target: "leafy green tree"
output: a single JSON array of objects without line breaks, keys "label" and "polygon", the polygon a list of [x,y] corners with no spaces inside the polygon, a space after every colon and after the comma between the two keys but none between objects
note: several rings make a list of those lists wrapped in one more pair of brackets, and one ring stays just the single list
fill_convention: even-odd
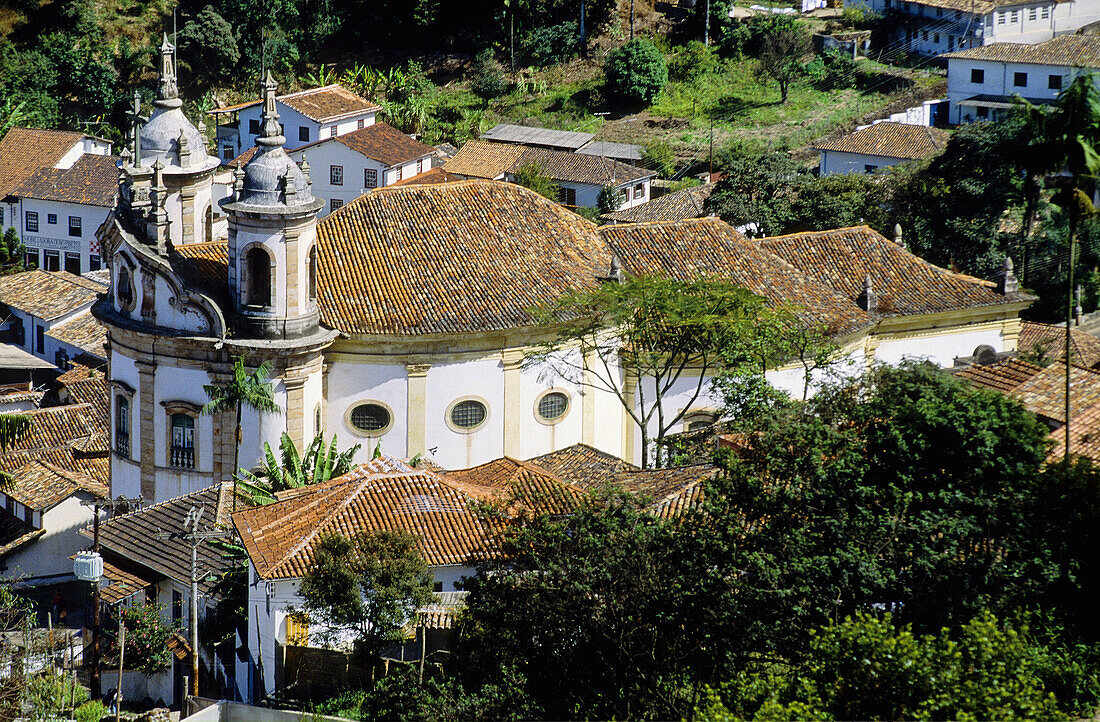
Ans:
[{"label": "leafy green tree", "polygon": [[697,40],[691,40],[673,56],[669,66],[669,74],[672,79],[682,81],[690,81],[713,72],[718,69],[718,60],[714,51],[709,47]]},{"label": "leafy green tree", "polygon": [[600,191],[597,201],[598,209],[601,214],[617,211],[622,203],[622,196],[620,192],[612,186],[603,186]]},{"label": "leafy green tree", "polygon": [[206,5],[195,18],[186,22],[179,32],[178,41],[180,64],[187,68],[200,88],[208,88],[225,82],[239,63],[241,56],[237,46],[237,38],[232,27],[211,5]]},{"label": "leafy green tree", "polygon": [[540,25],[524,35],[520,43],[521,55],[527,63],[539,67],[545,67],[566,62],[576,54],[578,49],[579,29],[576,22],[565,22],[554,25]]},{"label": "leafy green tree", "polygon": [[643,146],[641,162],[644,167],[654,170],[663,178],[671,178],[675,172],[675,156],[671,146],[666,141],[649,141]]},{"label": "leafy green tree", "polygon": [[786,233],[808,230],[823,230],[860,225],[867,225],[892,238],[892,232],[888,214],[889,192],[881,181],[865,174],[855,173],[851,174],[834,174],[821,177],[804,177],[794,186],[789,208],[789,219],[784,225],[781,232]]},{"label": "leafy green tree", "polygon": [[804,73],[805,56],[811,51],[810,34],[803,22],[789,16],[775,15],[773,20],[771,30],[762,38],[758,61],[758,75],[763,78],[774,80],[780,89],[782,103],[786,103],[791,84]]},{"label": "leafy green tree", "polygon": [[528,162],[517,168],[513,175],[513,181],[551,200],[557,200],[559,191],[557,184],[546,175],[538,165],[532,162]]},{"label": "leafy green tree", "polygon": [[330,445],[326,445],[323,433],[319,433],[300,455],[290,435],[284,432],[280,440],[281,457],[277,459],[269,444],[264,442],[264,456],[259,476],[245,469],[238,469],[238,486],[249,498],[252,504],[263,505],[274,503],[277,492],[324,482],[347,473],[354,467],[353,457],[360,447],[359,443],[343,452],[337,452],[337,438],[334,434]]},{"label": "leafy green tree", "polygon": [[[134,669],[151,676],[168,666],[172,659],[172,654],[167,645],[168,639],[177,631],[163,620],[163,606],[158,604],[145,604],[124,609],[121,613],[120,623],[126,626],[125,666],[129,669]],[[107,654],[114,657],[117,665],[117,640]]]},{"label": "leafy green tree", "polygon": [[650,40],[643,38],[636,38],[609,52],[604,63],[605,89],[609,97],[628,104],[648,104],[652,103],[668,81],[668,66],[661,52]]},{"label": "leafy green tree", "polygon": [[[29,431],[32,425],[31,418],[23,414],[13,413],[0,413],[0,453],[4,453],[10,448],[14,447],[19,440]],[[10,483],[12,476],[8,473],[0,470],[0,487]]]},{"label": "leafy green tree", "polygon": [[796,218],[791,208],[794,198],[794,187],[808,175],[785,151],[754,153],[734,146],[720,154],[717,165],[725,173],[704,205],[706,211],[719,215],[722,219],[735,226],[754,223],[767,235],[777,235],[792,226]]},{"label": "leafy green tree", "polygon": [[[536,324],[550,334],[547,341],[531,349],[524,364],[547,369],[566,380],[611,393],[640,432],[643,465],[662,464],[661,454],[651,457],[652,451],[681,421],[705,388],[707,376],[742,353],[737,342],[750,335],[759,318],[767,312],[764,299],[723,280],[708,278],[685,281],[657,277],[628,277],[620,283],[603,283],[591,289],[565,294],[552,304],[534,311]],[[686,369],[692,368],[691,394],[673,407],[666,405],[666,396],[686,375]],[[620,377],[623,368],[639,378],[634,402],[627,396]]]},{"label": "leafy green tree", "polygon": [[504,68],[496,59],[491,49],[485,48],[475,57],[473,67],[473,78],[471,82],[471,90],[486,101],[501,95],[506,91],[507,87],[504,77]]},{"label": "leafy green tree", "polygon": [[[263,362],[251,373],[245,368],[243,355],[235,359],[232,371],[232,378],[223,384],[212,384],[202,386],[209,400],[203,407],[201,412],[206,415],[222,414],[231,410],[235,412],[235,439],[232,469],[238,468],[242,431],[242,412],[245,407],[260,413],[276,413],[282,410],[274,400],[274,388],[272,383],[268,381],[271,371],[270,362]],[[236,494],[234,494],[234,508],[236,504]]]},{"label": "leafy green tree", "polygon": [[304,601],[303,608],[323,644],[332,644],[344,634],[354,634],[358,653],[372,658],[387,647],[403,641],[402,629],[418,609],[436,598],[431,590],[431,573],[417,550],[417,539],[405,531],[388,530],[372,533],[360,533],[350,538],[337,535],[329,535],[322,538],[316,551],[314,565],[302,580],[300,594]]},{"label": "leafy green tree", "polygon": [[789,667],[779,665],[739,676],[729,688],[732,711],[714,695],[698,717],[712,720],[727,717],[755,716],[770,719],[1050,719],[1065,716],[1054,695],[1045,689],[1043,662],[1058,654],[1030,638],[1028,624],[1003,623],[984,611],[953,632],[945,628],[938,636],[914,634],[908,626],[895,627],[889,614],[879,618],[862,612],[814,632],[806,655]]}]

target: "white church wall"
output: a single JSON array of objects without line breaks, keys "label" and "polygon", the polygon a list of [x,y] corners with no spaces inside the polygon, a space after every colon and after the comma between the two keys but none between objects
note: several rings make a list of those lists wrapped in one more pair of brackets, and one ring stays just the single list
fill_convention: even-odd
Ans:
[{"label": "white church wall", "polygon": [[[550,369],[524,369],[521,375],[519,417],[520,436],[519,440],[520,460],[544,454],[580,442],[582,437],[583,413],[584,400],[579,383],[564,380]],[[564,393],[569,399],[567,411],[559,420],[545,420],[539,416],[537,407],[540,399],[549,391]]]},{"label": "white church wall", "polygon": [[[182,312],[183,305],[179,303],[176,293],[166,280],[158,276],[155,280],[155,295],[156,323],[160,326],[205,335],[211,331],[203,316],[193,312],[188,313]],[[140,301],[135,305],[140,313]]]},{"label": "white church wall", "polygon": [[[426,434],[426,445],[429,449],[437,447],[432,457],[438,463],[450,468],[470,467],[490,461],[502,455],[504,439],[504,372],[498,357],[433,365],[427,373]],[[468,398],[481,401],[487,408],[487,417],[481,426],[470,432],[459,432],[448,423],[450,407],[457,402]]]},{"label": "white church wall", "polygon": [[[370,460],[374,447],[380,443],[384,453],[399,458],[407,457],[407,372],[404,364],[373,363],[368,361],[334,360],[328,371],[328,392],[325,416],[326,434],[337,434],[339,449],[343,450],[357,444],[362,446],[355,460],[360,463]],[[348,416],[352,408],[365,402],[378,402],[392,410],[391,426],[381,434],[366,435],[356,431],[349,425]]]},{"label": "white church wall", "polygon": [[263,445],[266,441],[274,451],[278,449],[282,433],[286,432],[286,422],[287,394],[285,385],[281,382],[276,382],[273,395],[274,401],[283,411],[272,413],[262,413],[249,408],[242,409],[242,432],[238,466],[246,469],[250,469],[260,464],[264,454]]},{"label": "white church wall", "polygon": [[[257,232],[238,228],[236,236],[236,250],[242,260],[249,248],[258,245],[263,247],[274,261],[275,265],[271,275],[272,291],[270,308],[272,315],[285,316],[287,307],[286,292],[286,267],[282,232]],[[239,259],[236,265],[238,277],[236,284],[237,289],[243,288],[241,275],[247,272],[246,264]]]},{"label": "white church wall", "polygon": [[973,355],[978,346],[989,345],[999,352],[1005,350],[1005,340],[999,327],[984,327],[977,329],[963,329],[959,330],[943,329],[932,333],[915,335],[899,338],[886,338],[880,342],[875,351],[875,361],[895,365],[907,359],[927,359],[946,369],[952,366],[956,357]]}]

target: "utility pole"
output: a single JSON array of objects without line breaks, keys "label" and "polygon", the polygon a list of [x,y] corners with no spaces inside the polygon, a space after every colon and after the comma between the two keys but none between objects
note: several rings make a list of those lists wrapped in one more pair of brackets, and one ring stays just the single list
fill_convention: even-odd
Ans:
[{"label": "utility pole", "polygon": [[704,39],[704,45],[709,47],[709,33],[710,11],[710,0],[706,0],[705,9]]},{"label": "utility pole", "polygon": [[173,532],[156,534],[159,539],[183,539],[191,543],[191,568],[189,613],[190,641],[192,649],[191,656],[191,696],[198,697],[199,675],[198,605],[198,569],[197,548],[204,539],[228,537],[228,533],[219,529],[211,529],[207,531],[199,531],[199,523],[205,509],[201,506],[192,506],[184,522],[184,528],[189,530],[183,533]]},{"label": "utility pole", "polygon": [[630,5],[630,27],[629,40],[633,41],[634,37],[635,15],[635,5],[634,0],[631,0]]},{"label": "utility pole", "polygon": [[585,16],[585,4],[587,0],[581,0],[580,7],[580,21],[579,26],[580,48],[582,56],[586,55],[586,39]]},{"label": "utility pole", "polygon": [[[90,697],[94,700],[101,699],[102,691],[100,675],[100,627],[101,623],[100,604],[100,582],[97,578],[93,583],[93,615],[92,638],[92,668],[90,676]],[[92,506],[94,511],[93,524],[93,552],[98,555],[100,551],[99,533],[100,529],[100,509],[105,507],[113,510],[118,506],[140,506],[142,498],[133,498],[119,497],[115,499],[95,499],[80,502],[82,506]]]}]

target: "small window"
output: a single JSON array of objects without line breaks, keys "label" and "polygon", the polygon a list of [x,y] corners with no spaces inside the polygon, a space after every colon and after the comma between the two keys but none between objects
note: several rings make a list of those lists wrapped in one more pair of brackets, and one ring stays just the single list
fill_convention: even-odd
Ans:
[{"label": "small window", "polygon": [[59,271],[61,266],[61,259],[59,251],[49,250],[45,250],[43,254],[44,256],[44,261],[43,270],[50,271]]},{"label": "small window", "polygon": [[316,300],[317,278],[318,271],[317,250],[316,244],[310,250],[308,257],[308,296],[311,301]]},{"label": "small window", "polygon": [[81,269],[81,258],[79,253],[66,252],[64,256],[64,269],[65,271],[74,275],[80,275]]},{"label": "small window", "polygon": [[934,33],[933,38],[933,42],[937,44],[940,42],[940,37],[938,33]]},{"label": "small window", "polygon": [[193,469],[195,464],[194,428],[195,420],[191,415],[183,413],[175,413],[170,416],[171,426],[170,466],[176,468]]},{"label": "small window", "polygon": [[636,200],[645,198],[645,187],[643,183],[635,184],[634,191],[634,199]]},{"label": "small window", "polygon": [[868,164],[864,166],[865,173],[874,173],[878,169],[877,165]]},{"label": "small window", "polygon": [[134,301],[135,293],[130,270],[127,266],[121,265],[119,270],[117,282],[115,288],[118,304],[121,310],[126,311],[132,308]]},{"label": "small window", "polygon": [[332,198],[329,203],[329,207],[330,213],[336,211],[344,205],[343,201],[340,199]]},{"label": "small window", "polygon": [[47,216],[47,225],[56,225],[57,221],[57,215],[53,213],[49,213]]},{"label": "small window", "polygon": [[996,12],[995,15],[995,20],[997,24],[1005,24],[1006,20],[1006,14],[1002,12]]},{"label": "small window", "polygon": [[922,37],[923,41],[928,41],[929,39],[929,35],[927,30],[923,30],[925,31],[922,31]]},{"label": "small window", "polygon": [[246,267],[248,274],[246,305],[266,307],[271,305],[271,259],[261,247],[251,247],[246,254]]},{"label": "small window", "polygon": [[223,160],[228,161],[232,160],[234,157],[234,151],[233,146],[229,145],[222,145],[222,154]]},{"label": "small window", "polygon": [[336,186],[343,186],[343,167],[339,165],[332,165],[330,168],[330,184]]},{"label": "small window", "polygon": [[401,181],[403,177],[403,168],[400,164],[396,168],[396,180]]},{"label": "small window", "polygon": [[980,84],[984,83],[984,69],[972,69],[970,76],[970,82],[974,84]]},{"label": "small window", "polygon": [[976,110],[976,116],[980,119],[984,119],[988,118],[989,114],[989,107],[978,107]]},{"label": "small window", "polygon": [[483,425],[488,415],[487,407],[480,401],[473,399],[467,399],[458,402],[451,407],[448,417],[453,428],[460,431],[473,431]]},{"label": "small window", "polygon": [[574,206],[576,205],[576,189],[567,187],[561,186],[558,194],[559,202],[565,205]]},{"label": "small window", "polygon": [[300,142],[309,142],[310,138],[309,127],[307,126],[300,126],[298,132],[298,138]]},{"label": "small window", "polygon": [[362,130],[365,126],[365,120],[360,118],[357,122],[357,130]]},{"label": "small window", "polygon": [[1037,18],[1037,8],[1032,7],[1028,11],[1028,21],[1035,21]]},{"label": "small window", "polygon": [[378,179],[378,171],[375,169],[365,169],[364,174],[364,188],[373,188],[377,187]]},{"label": "small window", "polygon": [[25,328],[23,320],[17,316],[13,318],[13,322],[11,328],[11,342],[22,348],[25,344]]},{"label": "small window", "polygon": [[417,159],[416,174],[418,175],[423,173],[424,161],[423,159]]},{"label": "small window", "polygon": [[329,137],[332,138],[336,137],[338,133],[338,127],[336,125],[329,127]]},{"label": "small window", "polygon": [[348,418],[352,428],[360,434],[369,435],[377,435],[385,432],[392,425],[392,415],[388,408],[379,403],[370,402],[356,405],[351,411]]},{"label": "small window", "polygon": [[129,459],[130,451],[130,399],[122,395],[116,395],[115,441],[115,449],[118,454]]},{"label": "small window", "polygon": [[1028,78],[1028,74],[1025,72],[1015,72],[1014,74],[1013,85],[1016,87],[1026,87]]},{"label": "small window", "polygon": [[54,362],[57,367],[63,371],[68,371],[71,367],[69,360],[67,351],[63,348],[58,348],[55,353],[55,357]]},{"label": "small window", "polygon": [[260,119],[249,119],[249,133],[253,135],[258,135],[260,131]]},{"label": "small window", "polygon": [[31,270],[39,267],[39,253],[38,249],[26,249],[24,261],[26,270]]},{"label": "small window", "polygon": [[1049,19],[1050,15],[1050,6],[1043,6],[1041,9],[1040,15],[1042,19]]},{"label": "small window", "polygon": [[289,646],[306,646],[308,643],[308,633],[309,621],[307,616],[300,612],[290,613],[286,618],[286,644]]},{"label": "small window", "polygon": [[537,414],[540,419],[544,421],[551,422],[560,420],[567,414],[569,407],[569,398],[565,393],[558,391],[552,391],[542,395],[537,404]]},{"label": "small window", "polygon": [[1011,11],[1010,23],[1015,24],[1019,22],[1020,14],[1018,10]]},{"label": "small window", "polygon": [[37,212],[27,211],[25,214],[25,223],[26,231],[34,233],[39,231],[39,216]]},{"label": "small window", "polygon": [[1048,89],[1055,90],[1060,90],[1062,86],[1063,79],[1061,75],[1049,75],[1048,80]]}]

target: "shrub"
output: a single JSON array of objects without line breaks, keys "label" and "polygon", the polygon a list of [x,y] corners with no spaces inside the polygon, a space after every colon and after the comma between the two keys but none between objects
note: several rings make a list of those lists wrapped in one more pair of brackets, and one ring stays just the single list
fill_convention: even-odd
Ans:
[{"label": "shrub", "polygon": [[560,24],[536,28],[522,38],[520,44],[521,53],[529,64],[541,67],[557,64],[567,61],[576,54],[579,37],[578,25],[574,22],[565,22]]},{"label": "shrub", "polygon": [[526,163],[516,170],[514,174],[514,182],[532,190],[552,200],[557,200],[558,192],[558,186],[547,176],[543,173],[540,167],[533,163]]},{"label": "shrub", "polygon": [[604,186],[601,190],[598,197],[598,205],[600,213],[610,213],[618,210],[622,201],[620,193],[613,186]]},{"label": "shrub", "polygon": [[609,96],[628,103],[651,104],[668,81],[668,66],[662,54],[648,39],[637,38],[609,52],[604,65],[605,87]]},{"label": "shrub", "polygon": [[706,74],[714,72],[718,66],[718,60],[713,50],[699,41],[693,40],[674,55],[669,66],[669,73],[671,78],[682,81],[691,80]]},{"label": "shrub", "polygon": [[74,711],[74,715],[76,722],[99,722],[106,716],[107,710],[101,701],[89,701],[80,706]]},{"label": "shrub", "polygon": [[471,90],[480,97],[487,100],[502,95],[507,89],[503,67],[496,59],[491,49],[486,48],[475,56],[473,67],[473,79],[471,83]]},{"label": "shrub", "polygon": [[25,690],[26,698],[32,709],[31,718],[53,719],[64,709],[68,708],[75,694],[75,700],[78,705],[88,699],[88,691],[77,683],[75,678],[52,671],[48,671],[35,676],[29,680]]},{"label": "shrub", "polygon": [[154,674],[167,666],[171,660],[171,653],[167,646],[167,639],[176,631],[164,621],[162,615],[162,605],[154,604],[147,604],[123,610],[120,622],[126,626],[126,643],[125,666],[148,675]]}]

